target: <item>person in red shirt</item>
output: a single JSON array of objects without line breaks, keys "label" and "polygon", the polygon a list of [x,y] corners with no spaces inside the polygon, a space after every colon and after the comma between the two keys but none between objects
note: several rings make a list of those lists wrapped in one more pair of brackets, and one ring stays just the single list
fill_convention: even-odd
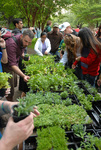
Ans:
[{"label": "person in red shirt", "polygon": [[81,56],[77,57],[75,62],[73,63],[72,68],[74,69],[79,61],[81,61],[81,66],[83,75],[83,79],[88,81],[92,86],[95,86],[95,82],[97,77],[99,73],[100,65],[100,60],[99,53],[101,49],[101,45],[99,41],[95,38],[93,34],[89,28],[83,28],[79,31],[78,35],[80,38],[83,44],[83,47],[81,51]]}]

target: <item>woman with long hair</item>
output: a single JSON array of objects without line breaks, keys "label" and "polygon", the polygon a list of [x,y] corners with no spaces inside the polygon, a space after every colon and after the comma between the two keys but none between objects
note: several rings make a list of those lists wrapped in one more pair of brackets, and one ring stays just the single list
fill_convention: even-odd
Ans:
[{"label": "woman with long hair", "polygon": [[101,44],[96,38],[93,34],[90,29],[85,27],[86,28],[83,28],[79,31],[78,36],[78,38],[79,36],[82,42],[83,46],[83,47],[81,51],[81,56],[77,57],[75,62],[73,63],[72,68],[74,69],[79,61],[81,61],[81,66],[83,74],[83,79],[88,81],[92,86],[95,86],[95,82],[97,77],[99,73],[100,65],[100,58]]}]

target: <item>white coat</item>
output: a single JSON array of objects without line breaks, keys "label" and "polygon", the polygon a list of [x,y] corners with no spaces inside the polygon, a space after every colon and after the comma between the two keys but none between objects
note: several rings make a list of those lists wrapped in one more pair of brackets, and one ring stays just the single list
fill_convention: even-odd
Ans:
[{"label": "white coat", "polygon": [[[42,43],[41,38],[39,38],[36,43],[34,49],[34,50],[38,55],[43,56],[42,51]],[[49,53],[51,49],[51,47],[50,40],[47,38],[45,39],[46,49],[47,47],[46,52]]]}]

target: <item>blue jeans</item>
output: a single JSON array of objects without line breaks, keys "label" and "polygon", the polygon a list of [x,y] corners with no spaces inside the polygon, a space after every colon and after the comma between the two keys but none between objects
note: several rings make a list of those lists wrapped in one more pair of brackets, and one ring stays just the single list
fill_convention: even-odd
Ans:
[{"label": "blue jeans", "polygon": [[95,82],[97,78],[97,76],[92,76],[88,74],[84,75],[83,76],[83,80],[85,80],[90,83],[94,88],[95,86]]}]

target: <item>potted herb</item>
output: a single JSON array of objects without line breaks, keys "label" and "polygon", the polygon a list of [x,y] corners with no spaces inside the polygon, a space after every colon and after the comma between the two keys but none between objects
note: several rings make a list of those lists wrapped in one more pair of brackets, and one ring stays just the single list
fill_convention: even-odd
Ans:
[{"label": "potted herb", "polygon": [[30,60],[29,59],[29,55],[27,54],[25,54],[24,59],[26,61]]},{"label": "potted herb", "polygon": [[12,75],[8,73],[4,72],[0,72],[0,95],[2,98],[5,94],[6,89],[11,87],[9,85],[8,79],[12,77]]},{"label": "potted herb", "polygon": [[20,98],[18,99],[19,103],[18,105],[14,105],[13,107],[13,111],[12,116],[15,122],[17,122],[25,118],[29,115],[32,110],[33,112],[34,102],[31,98],[30,100],[30,96],[28,99],[28,95],[27,97]]}]

